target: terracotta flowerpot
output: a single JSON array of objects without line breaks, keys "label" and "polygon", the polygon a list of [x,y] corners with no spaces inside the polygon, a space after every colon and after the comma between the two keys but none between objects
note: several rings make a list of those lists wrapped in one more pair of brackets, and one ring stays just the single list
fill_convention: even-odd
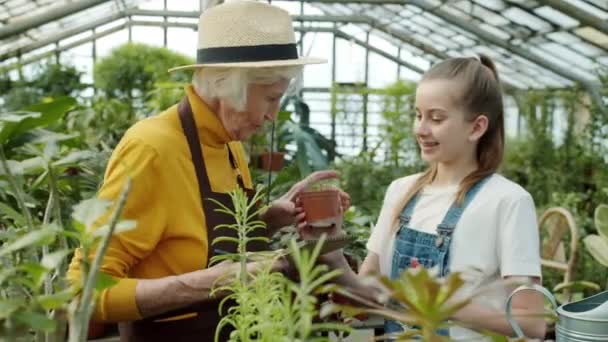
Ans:
[{"label": "terracotta flowerpot", "polygon": [[274,172],[279,171],[283,167],[284,159],[284,152],[274,152],[271,154],[270,152],[266,152],[259,155],[257,164],[259,168],[265,171],[269,170]]},{"label": "terracotta flowerpot", "polygon": [[340,216],[340,204],[339,191],[334,189],[329,190],[305,192],[300,195],[303,208],[306,214],[306,220],[308,224],[314,227],[326,227],[336,222],[336,218]]}]

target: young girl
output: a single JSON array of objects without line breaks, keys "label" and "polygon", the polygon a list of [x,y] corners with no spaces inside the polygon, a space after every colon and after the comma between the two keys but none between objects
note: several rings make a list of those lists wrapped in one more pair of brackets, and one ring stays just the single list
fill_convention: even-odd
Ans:
[{"label": "young girl", "polygon": [[[539,238],[534,203],[529,193],[517,184],[496,173],[503,158],[504,140],[504,116],[500,82],[493,62],[486,55],[479,58],[451,58],[435,65],[424,75],[417,88],[414,132],[421,151],[421,156],[430,166],[425,172],[397,179],[388,187],[379,218],[367,244],[369,252],[361,267],[359,275],[378,273],[395,278],[404,270],[413,266],[436,267],[441,276],[458,271],[464,274],[467,281],[465,292],[471,293],[483,286],[498,280],[517,277],[517,281],[540,282]],[[476,330],[490,330],[506,335],[514,334],[505,317],[505,301],[513,288],[508,287],[474,302],[455,314],[451,319]],[[513,312],[527,337],[542,338],[545,333],[544,318],[537,316],[524,316],[543,313],[542,295],[529,291],[524,291],[514,297],[512,304]],[[483,337],[471,329],[453,326],[449,332],[451,339],[472,341]],[[390,321],[385,324],[386,333],[401,331],[401,325]]]},{"label": "young girl", "polygon": [[[414,132],[421,151],[421,156],[430,166],[425,172],[395,180],[388,188],[379,218],[367,244],[369,253],[361,268],[362,275],[376,272],[395,278],[406,268],[418,264],[428,267],[437,267],[441,277],[455,270],[467,275],[467,289],[471,291],[501,278],[517,277],[539,283],[541,277],[538,233],[534,203],[529,193],[521,187],[496,173],[503,157],[504,143],[504,121],[503,104],[499,78],[494,64],[488,56],[478,58],[455,58],[446,60],[433,66],[423,77],[417,88]],[[509,293],[506,289],[503,293],[494,293],[482,303],[474,302],[456,314],[453,319],[478,329],[487,329],[508,335],[513,334],[504,314],[504,304]],[[514,314],[524,315],[543,312],[542,295],[527,291],[513,298]],[[528,337],[544,337],[545,327],[542,316],[534,319],[527,317],[518,320]],[[471,340],[480,336],[471,330],[462,328],[451,328],[449,336],[454,339]],[[400,331],[400,326],[393,322],[386,322],[386,332]]]}]

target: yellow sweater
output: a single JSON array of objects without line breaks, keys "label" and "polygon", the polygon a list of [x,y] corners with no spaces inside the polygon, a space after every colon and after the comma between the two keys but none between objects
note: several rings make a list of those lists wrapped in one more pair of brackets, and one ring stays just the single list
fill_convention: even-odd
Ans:
[{"label": "yellow sweater", "polygon": [[[208,246],[206,229],[196,177],[189,149],[183,132],[175,105],[159,115],[138,122],[128,130],[114,151],[107,167],[104,182],[98,194],[100,198],[116,201],[128,176],[132,178],[132,189],[128,196],[122,218],[137,221],[137,227],[130,231],[113,236],[100,271],[115,277],[119,283],[102,292],[97,301],[94,316],[94,320],[112,322],[137,320],[141,318],[135,302],[136,279],[151,279],[181,274],[205,268],[208,262],[207,251]],[[247,188],[252,188],[251,178],[241,142],[229,142],[230,138],[217,117],[195,93],[189,85],[186,90],[192,108],[213,192],[229,192],[237,188],[236,174],[230,163],[226,144],[229,143]],[[81,251],[77,249],[68,272],[68,281],[77,282],[80,276]]]}]

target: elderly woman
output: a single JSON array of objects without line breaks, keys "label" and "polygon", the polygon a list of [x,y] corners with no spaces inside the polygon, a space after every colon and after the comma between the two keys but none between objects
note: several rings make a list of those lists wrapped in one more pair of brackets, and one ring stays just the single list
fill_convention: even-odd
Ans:
[{"label": "elderly woman", "polygon": [[[235,247],[228,245],[210,245],[215,238],[228,233],[211,229],[219,224],[230,222],[230,216],[215,211],[214,199],[227,205],[231,204],[227,193],[239,187],[250,191],[253,187],[241,141],[248,138],[266,122],[275,119],[279,109],[280,100],[294,80],[301,74],[303,65],[324,61],[311,58],[298,58],[291,19],[285,10],[259,2],[234,1],[208,9],[200,16],[197,64],[175,69],[195,69],[192,84],[186,88],[186,97],[179,103],[159,115],[139,122],[129,129],[115,150],[109,162],[99,198],[116,200],[128,177],[132,182],[132,189],[128,196],[123,218],[137,221],[136,229],[113,236],[103,262],[101,271],[116,278],[119,283],[101,293],[96,303],[94,320],[104,322],[120,322],[121,341],[183,340],[212,341],[218,321],[218,300],[209,296],[217,277],[233,269],[233,265],[224,263],[209,267],[208,262],[213,255]],[[274,202],[261,218],[267,223],[269,234],[281,227],[292,223],[300,211],[295,204],[297,197],[312,181],[336,176],[335,171],[316,172],[298,183],[286,194]],[[74,282],[78,282],[81,254],[78,250],[70,266],[69,278]],[[342,205],[347,206],[349,200],[347,194],[342,194]],[[249,246],[258,250],[267,247],[259,244]],[[253,263],[247,266],[254,270],[258,265]]]}]

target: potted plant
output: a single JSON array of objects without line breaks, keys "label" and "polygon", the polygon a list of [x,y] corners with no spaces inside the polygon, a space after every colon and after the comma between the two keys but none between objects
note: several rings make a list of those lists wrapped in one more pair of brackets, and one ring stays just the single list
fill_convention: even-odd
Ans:
[{"label": "potted plant", "polygon": [[[256,168],[265,171],[279,172],[283,168],[285,156],[284,147],[280,143],[271,136],[272,132],[269,126],[265,126],[263,130],[253,135],[249,140],[249,146],[251,159],[251,165]],[[289,115],[289,113],[280,112],[279,115],[280,116],[279,120],[284,120],[284,116]],[[280,128],[282,122],[279,122],[276,131]]]},{"label": "potted plant", "polygon": [[277,172],[281,170],[283,166],[285,153],[276,151],[270,152],[271,151],[266,151],[259,154],[257,158],[257,167],[262,170],[267,171]]},{"label": "potted plant", "polygon": [[338,217],[341,215],[340,210],[340,200],[338,188],[329,181],[323,181],[313,185],[308,191],[303,192],[300,196],[301,203],[304,211],[306,214],[306,219],[309,225],[313,227],[327,227],[336,223]]}]

